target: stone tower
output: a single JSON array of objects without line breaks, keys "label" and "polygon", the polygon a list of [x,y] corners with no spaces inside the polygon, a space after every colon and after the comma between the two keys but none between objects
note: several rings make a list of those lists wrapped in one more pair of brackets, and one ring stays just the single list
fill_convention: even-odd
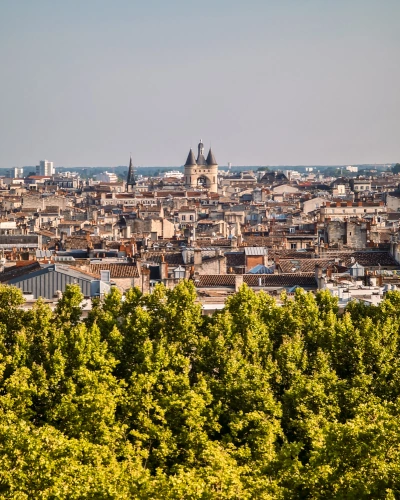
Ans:
[{"label": "stone tower", "polygon": [[204,156],[204,145],[201,140],[198,146],[198,155],[196,160],[192,149],[190,149],[184,168],[185,186],[188,189],[193,189],[202,188],[207,190],[210,192],[217,192],[217,187],[218,165],[212,152],[211,147],[206,159]]}]

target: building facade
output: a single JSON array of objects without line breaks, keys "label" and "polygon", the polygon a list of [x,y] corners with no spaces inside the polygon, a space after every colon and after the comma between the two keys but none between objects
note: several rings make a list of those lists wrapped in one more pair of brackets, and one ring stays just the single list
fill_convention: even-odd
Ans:
[{"label": "building facade", "polygon": [[54,163],[46,160],[44,160],[40,162],[38,166],[36,166],[36,175],[41,176],[52,176],[55,174]]},{"label": "building facade", "polygon": [[206,159],[204,155],[204,145],[201,140],[198,146],[198,155],[196,160],[193,151],[190,149],[184,168],[184,173],[185,187],[188,189],[197,189],[195,188],[204,189],[216,193],[218,189],[217,179],[218,175],[218,165],[210,147],[210,149]]}]

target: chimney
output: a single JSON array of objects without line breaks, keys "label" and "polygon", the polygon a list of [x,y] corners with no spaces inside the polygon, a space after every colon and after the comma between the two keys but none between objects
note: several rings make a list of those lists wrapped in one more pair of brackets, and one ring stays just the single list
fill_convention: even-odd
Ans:
[{"label": "chimney", "polygon": [[268,252],[265,248],[265,252],[263,256],[263,264],[266,268],[268,265]]},{"label": "chimney", "polygon": [[150,292],[150,270],[147,266],[143,266],[141,270],[142,282],[142,293],[145,294]]},{"label": "chimney", "polygon": [[322,268],[318,265],[316,265],[315,268],[315,278],[317,283],[318,289],[321,289],[322,287],[323,278],[322,277]]},{"label": "chimney", "polygon": [[139,257],[138,257],[135,259],[138,271],[139,276],[141,276],[142,263],[142,259]]},{"label": "chimney", "polygon": [[235,292],[238,292],[240,287],[243,285],[243,275],[235,274]]},{"label": "chimney", "polygon": [[194,251],[194,265],[196,270],[197,270],[196,268],[202,265],[202,253],[201,248],[195,248]]},{"label": "chimney", "polygon": [[163,253],[161,256],[160,271],[161,280],[165,280],[168,279],[168,263],[165,262],[165,258]]}]

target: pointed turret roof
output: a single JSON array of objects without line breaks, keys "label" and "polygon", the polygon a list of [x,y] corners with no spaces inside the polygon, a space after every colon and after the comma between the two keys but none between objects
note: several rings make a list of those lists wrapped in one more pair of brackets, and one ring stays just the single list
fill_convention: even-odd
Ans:
[{"label": "pointed turret roof", "polygon": [[192,149],[190,149],[185,165],[189,166],[190,165],[196,165],[196,162]]},{"label": "pointed turret roof", "polygon": [[206,160],[206,161],[208,165],[217,165],[217,163],[214,155],[212,151],[211,146]]},{"label": "pointed turret roof", "polygon": [[206,165],[206,161],[203,153],[204,151],[204,145],[201,139],[198,145],[198,156],[196,160],[197,165]]}]

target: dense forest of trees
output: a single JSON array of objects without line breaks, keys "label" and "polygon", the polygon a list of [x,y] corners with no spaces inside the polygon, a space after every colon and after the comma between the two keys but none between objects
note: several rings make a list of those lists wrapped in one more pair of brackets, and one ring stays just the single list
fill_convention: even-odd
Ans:
[{"label": "dense forest of trees", "polygon": [[400,499],[400,335],[400,293],[390,291],[379,307],[368,307],[352,302],[343,316],[337,314],[337,301],[324,291],[314,295],[297,290],[294,300],[283,297],[282,307],[265,293],[256,294],[245,286],[228,299],[225,309],[211,317],[203,317],[192,282],[182,282],[173,291],[157,286],[152,294],[143,296],[136,288],[129,291],[123,299],[116,288],[101,302],[96,302],[87,319],[81,321],[82,294],[77,286],[69,287],[54,312],[40,300],[31,311],[20,309],[24,297],[17,288],[0,285],[0,498],[20,499]]}]

